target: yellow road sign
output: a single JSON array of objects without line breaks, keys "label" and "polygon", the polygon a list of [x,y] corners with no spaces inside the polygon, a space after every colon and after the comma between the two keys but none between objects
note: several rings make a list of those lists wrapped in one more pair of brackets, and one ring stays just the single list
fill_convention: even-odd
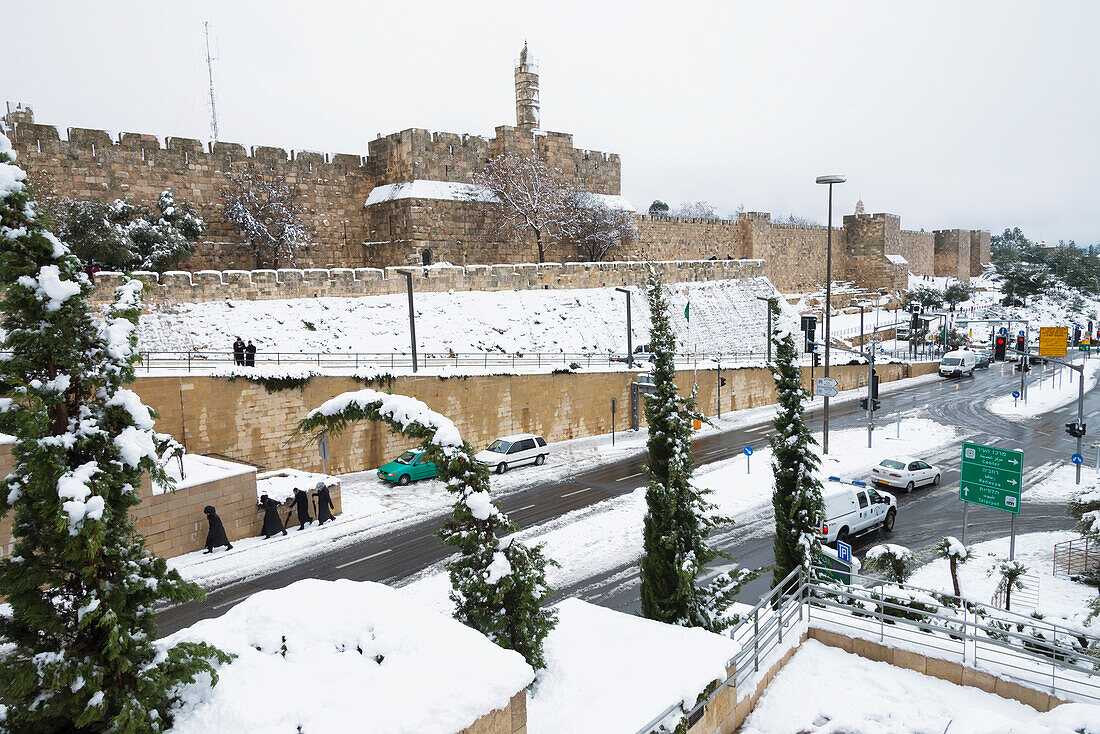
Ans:
[{"label": "yellow road sign", "polygon": [[1067,355],[1068,333],[1068,327],[1040,327],[1039,344],[1039,356],[1060,357],[1064,357]]}]

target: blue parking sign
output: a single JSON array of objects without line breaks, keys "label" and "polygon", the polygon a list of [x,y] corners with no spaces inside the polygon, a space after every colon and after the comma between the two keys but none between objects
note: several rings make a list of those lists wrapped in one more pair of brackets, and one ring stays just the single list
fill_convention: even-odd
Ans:
[{"label": "blue parking sign", "polygon": [[836,544],[838,559],[841,561],[847,563],[851,563],[851,546],[844,542],[838,540]]}]

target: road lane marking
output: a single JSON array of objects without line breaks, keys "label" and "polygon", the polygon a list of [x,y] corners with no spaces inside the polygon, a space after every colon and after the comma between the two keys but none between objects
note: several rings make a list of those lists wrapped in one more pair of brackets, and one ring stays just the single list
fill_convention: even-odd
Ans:
[{"label": "road lane marking", "polygon": [[335,569],[341,569],[345,567],[378,557],[379,556],[392,552],[392,549],[385,549],[387,550],[380,551],[356,560],[337,565]]},{"label": "road lane marking", "polygon": [[536,506],[535,504],[531,504],[526,506],[518,508],[512,511],[513,512],[517,512],[529,509],[535,508]]},{"label": "road lane marking", "polygon": [[215,605],[210,606],[213,609],[218,609],[226,606],[233,605],[249,598],[252,595],[245,595],[232,600]]},{"label": "road lane marking", "polygon": [[568,493],[561,495],[562,498],[568,497],[589,491],[591,491],[591,487],[583,489]]},{"label": "road lane marking", "polygon": [[641,476],[642,472],[636,472],[638,473],[631,474],[615,480],[615,481],[619,482],[624,481],[631,478]]}]

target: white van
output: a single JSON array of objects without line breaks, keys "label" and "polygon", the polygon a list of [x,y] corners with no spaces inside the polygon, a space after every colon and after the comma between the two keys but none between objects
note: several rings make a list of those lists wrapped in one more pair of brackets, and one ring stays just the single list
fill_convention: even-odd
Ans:
[{"label": "white van", "polygon": [[826,485],[823,496],[825,508],[825,521],[821,529],[823,540],[826,544],[834,544],[837,540],[846,541],[849,536],[860,534],[880,526],[888,532],[893,528],[897,512],[897,500],[891,493],[871,488],[847,485]]},{"label": "white van", "polygon": [[549,452],[545,439],[541,436],[534,434],[516,434],[494,440],[484,451],[478,452],[475,456],[475,460],[494,469],[498,474],[502,474],[512,467],[527,463],[538,465],[543,465]]},{"label": "white van", "polygon": [[957,350],[946,353],[940,361],[939,374],[944,377],[954,377],[973,376],[977,363],[977,356],[975,352],[967,350]]}]

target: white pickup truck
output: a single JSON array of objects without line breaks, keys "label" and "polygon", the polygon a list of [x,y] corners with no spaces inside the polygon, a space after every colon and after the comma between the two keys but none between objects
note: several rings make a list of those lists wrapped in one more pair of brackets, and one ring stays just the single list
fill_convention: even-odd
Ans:
[{"label": "white pickup truck", "polygon": [[880,526],[888,532],[893,528],[897,512],[897,501],[893,495],[884,491],[866,487],[838,484],[840,485],[826,485],[823,496],[825,508],[825,521],[821,529],[821,533],[826,544],[834,544],[837,540],[846,541],[848,537],[863,533]]}]

